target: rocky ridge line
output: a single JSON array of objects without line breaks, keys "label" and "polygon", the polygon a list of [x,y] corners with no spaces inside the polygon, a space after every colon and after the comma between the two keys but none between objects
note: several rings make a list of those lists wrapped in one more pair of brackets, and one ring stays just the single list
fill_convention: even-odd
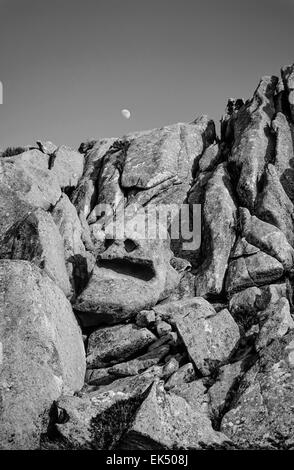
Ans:
[{"label": "rocky ridge line", "polygon": [[[115,139],[95,140],[81,144],[78,152],[64,146],[58,148],[50,142],[40,142],[19,155],[1,159],[0,180],[1,215],[0,232],[0,404],[0,449],[214,449],[225,448],[292,449],[294,445],[293,392],[294,345],[293,332],[293,263],[294,247],[293,212],[294,195],[293,144],[294,115],[293,88],[294,65],[282,68],[281,77],[263,77],[250,101],[230,100],[221,122],[221,137],[217,138],[214,122],[203,115],[191,123],[180,123]],[[141,240],[133,228],[136,203],[146,207],[162,204],[202,204],[202,239],[199,249],[186,251],[174,240]],[[125,210],[130,227],[126,239],[118,240],[107,237],[108,214],[97,214],[96,204],[111,204],[113,211]]]}]

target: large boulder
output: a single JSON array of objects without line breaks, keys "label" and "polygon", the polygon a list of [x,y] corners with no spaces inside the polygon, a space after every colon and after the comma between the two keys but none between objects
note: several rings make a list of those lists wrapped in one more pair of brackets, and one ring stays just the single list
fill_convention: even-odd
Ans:
[{"label": "large boulder", "polygon": [[21,449],[25,450],[38,448],[41,433],[45,430],[49,417],[48,412],[53,402],[63,393],[72,393],[79,390],[83,386],[86,363],[82,336],[70,305],[63,293],[46,274],[27,261],[16,261],[0,260],[0,283],[1,287],[0,310],[0,343],[1,347],[0,364],[0,399],[1,403],[0,422],[0,449]]},{"label": "large boulder", "polygon": [[61,196],[61,191],[56,176],[52,174],[48,168],[47,156],[36,150],[28,152],[9,158],[1,159],[0,164],[0,189],[1,207],[0,211],[1,219],[0,226],[1,234],[5,233],[9,228],[35,208],[41,208],[47,210],[54,206]]},{"label": "large boulder", "polygon": [[65,264],[63,243],[59,232],[50,214],[41,209],[36,209],[11,227],[0,240],[0,258],[30,261],[45,271],[52,279],[64,292],[67,296],[71,296],[71,288]]},{"label": "large boulder", "polygon": [[293,439],[294,427],[293,403],[294,389],[294,335],[293,331],[282,338],[277,338],[267,347],[261,351],[259,360],[245,375],[236,394],[230,410],[225,415],[221,424],[221,431],[231,438],[238,449],[269,449],[273,450],[294,449],[294,443]]},{"label": "large boulder", "polygon": [[205,197],[203,207],[203,228],[202,247],[204,262],[198,271],[195,280],[196,296],[204,296],[208,294],[220,294],[223,288],[224,280],[225,275],[231,250],[236,238],[235,221],[236,223],[236,209],[229,175],[225,164],[220,164],[206,186]]},{"label": "large boulder", "polygon": [[68,188],[72,188],[76,186],[83,173],[84,160],[84,156],[80,153],[68,147],[64,146],[60,146],[55,150],[50,159],[49,164],[49,168],[56,177],[59,183],[61,188],[65,189]]},{"label": "large boulder", "polygon": [[96,260],[92,254],[86,251],[84,244],[82,240],[83,236],[83,229],[75,207],[70,201],[66,194],[64,192],[63,195],[55,206],[52,212],[52,216],[55,223],[58,228],[64,244],[64,255],[67,272],[72,286],[76,293],[80,293],[88,282],[89,275],[93,268]]},{"label": "large boulder", "polygon": [[279,228],[284,234],[291,245],[294,246],[294,227],[293,204],[287,195],[281,183],[280,178],[274,165],[269,164],[266,169],[264,175],[264,183],[263,188],[258,197],[256,211],[256,215],[261,219]]},{"label": "large boulder", "polygon": [[89,368],[102,368],[108,365],[112,365],[125,360],[136,353],[138,354],[156,340],[156,337],[146,328],[140,328],[132,324],[120,325],[105,328],[101,328],[93,332],[89,337],[87,353],[87,363]]},{"label": "large boulder", "polygon": [[226,289],[229,295],[247,288],[261,285],[270,284],[278,280],[283,276],[284,272],[282,264],[275,258],[261,251],[250,256],[234,259],[230,262],[226,279]]},{"label": "large boulder", "polygon": [[228,310],[223,310],[220,312],[212,314],[208,308],[200,308],[196,303],[194,309],[189,311],[186,315],[179,316],[176,321],[176,327],[187,349],[189,355],[198,370],[205,376],[210,374],[228,360],[230,356],[236,348],[240,339],[239,329]]},{"label": "large boulder", "polygon": [[229,443],[229,439],[223,434],[213,430],[211,423],[207,415],[199,410],[192,408],[185,399],[178,395],[165,392],[162,384],[154,384],[148,396],[143,403],[140,408],[131,427],[126,434],[122,442],[122,448],[130,450],[158,450],[162,449],[172,450],[177,448],[184,449],[218,448],[223,447]]},{"label": "large boulder", "polygon": [[[124,189],[129,189],[146,190],[142,194],[145,200],[137,199],[140,204],[148,202],[148,195],[152,196],[154,203],[154,196],[156,203],[162,202],[167,203],[178,202],[182,203],[185,199],[189,184],[192,166],[195,159],[200,159],[206,144],[214,142],[215,137],[214,124],[205,116],[203,116],[191,124],[181,123],[153,130],[138,136],[131,140],[126,156],[123,168],[121,184]],[[161,186],[168,181],[170,186]],[[151,188],[158,188],[156,194]]]},{"label": "large boulder", "polygon": [[229,158],[230,163],[234,165],[236,173],[238,177],[237,191],[241,204],[251,210],[254,210],[256,198],[258,193],[258,184],[262,176],[266,164],[270,162],[274,152],[274,143],[270,133],[271,121],[275,113],[274,99],[275,89],[278,82],[278,78],[273,76],[265,76],[261,80],[251,102],[240,110],[234,122],[234,142],[231,155]]},{"label": "large boulder", "polygon": [[239,328],[230,314],[228,310],[224,309],[217,313],[211,304],[203,298],[199,297],[184,299],[156,306],[153,308],[157,317],[162,319],[172,324],[177,330],[186,348],[190,358],[198,370],[204,375],[209,375],[216,369],[228,360],[230,355],[236,347],[240,338]]},{"label": "large boulder", "polygon": [[290,112],[291,118],[293,123],[294,121],[294,65],[289,65],[282,68],[281,73],[284,84],[285,89],[287,93],[287,97],[290,110]]},{"label": "large boulder", "polygon": [[273,225],[261,220],[255,216],[251,216],[247,209],[242,209],[241,213],[241,217],[243,221],[242,233],[245,240],[269,255],[277,259],[283,266],[286,271],[290,271],[293,266],[294,260],[294,250],[287,240],[287,239],[283,232]]},{"label": "large boulder", "polygon": [[179,281],[178,273],[174,270],[169,262],[172,256],[168,240],[156,240],[140,239],[132,234],[123,240],[112,240],[109,247],[100,255],[98,264],[94,268],[88,284],[84,291],[78,296],[75,306],[83,325],[98,325],[102,323],[114,324],[133,317],[142,310],[150,308],[169,295],[177,285]]},{"label": "large boulder", "polygon": [[107,450],[115,448],[118,444],[123,433],[127,430],[135,415],[138,408],[146,396],[153,380],[145,376],[140,376],[126,382],[122,381],[117,381],[109,390],[101,388],[96,391],[88,393],[80,394],[80,396],[62,396],[55,405],[51,413],[51,426],[47,435],[43,435],[41,448],[45,449],[82,450]]},{"label": "large boulder", "polygon": [[100,172],[104,157],[116,139],[103,139],[97,142],[86,152],[83,174],[76,189],[74,191],[72,197],[73,204],[74,204],[80,217],[81,213],[86,219],[96,204],[97,192],[96,182]]}]

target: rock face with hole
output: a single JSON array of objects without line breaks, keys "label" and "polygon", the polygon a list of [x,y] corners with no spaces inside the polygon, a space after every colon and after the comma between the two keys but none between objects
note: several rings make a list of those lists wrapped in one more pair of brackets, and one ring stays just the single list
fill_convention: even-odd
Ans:
[{"label": "rock face with hole", "polygon": [[215,125],[207,116],[201,116],[189,123],[179,123],[123,136],[83,142],[78,151],[38,140],[37,146],[27,146],[22,153],[9,157],[11,150],[0,157],[0,307],[0,449],[102,449],[106,450],[243,449],[294,449],[293,402],[293,348],[294,172],[293,65],[282,68],[281,77],[263,76],[251,100],[230,99],[222,121],[220,139],[216,136]]},{"label": "rock face with hole", "polygon": [[163,298],[167,297],[178,283],[178,275],[169,262],[172,255],[167,241],[149,240],[139,240],[135,237],[129,237],[122,241],[114,241],[100,257],[98,264],[94,268],[92,275],[86,288],[77,299],[75,306],[83,325],[98,325],[104,323],[118,323],[133,317],[141,310],[150,308]]},{"label": "rock face with hole", "polygon": [[1,412],[0,417],[0,449],[38,449],[41,432],[45,432],[49,419],[48,413],[52,404],[62,393],[72,393],[79,390],[83,386],[86,362],[81,333],[70,305],[63,293],[46,274],[28,262],[0,260],[1,292],[0,319],[0,342],[1,346],[0,381]]}]

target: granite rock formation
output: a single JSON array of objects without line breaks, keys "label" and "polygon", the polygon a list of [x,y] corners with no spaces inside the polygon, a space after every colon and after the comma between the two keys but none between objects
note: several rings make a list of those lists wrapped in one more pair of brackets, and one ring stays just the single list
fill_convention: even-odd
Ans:
[{"label": "granite rock formation", "polygon": [[[78,151],[48,142],[39,142],[17,155],[0,159],[0,449],[148,449],[294,449],[294,320],[293,316],[294,248],[294,65],[281,69],[281,77],[263,76],[251,100],[230,99],[221,122],[221,136],[217,136],[214,122],[206,116],[201,116],[189,123],[181,123],[113,138],[88,141],[81,144]],[[188,209],[185,216],[179,209],[183,205]]]}]

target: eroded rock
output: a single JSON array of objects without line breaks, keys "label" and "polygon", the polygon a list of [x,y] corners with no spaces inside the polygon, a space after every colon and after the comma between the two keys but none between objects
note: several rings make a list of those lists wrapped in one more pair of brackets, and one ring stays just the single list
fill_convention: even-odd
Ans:
[{"label": "eroded rock", "polygon": [[49,420],[48,412],[52,404],[63,393],[72,393],[79,390],[83,386],[86,362],[82,336],[70,305],[63,293],[43,271],[26,261],[16,261],[0,260],[1,303],[0,308],[0,342],[1,346],[0,379],[1,410],[0,419],[0,448],[4,449],[25,450],[38,448],[40,436]]}]

